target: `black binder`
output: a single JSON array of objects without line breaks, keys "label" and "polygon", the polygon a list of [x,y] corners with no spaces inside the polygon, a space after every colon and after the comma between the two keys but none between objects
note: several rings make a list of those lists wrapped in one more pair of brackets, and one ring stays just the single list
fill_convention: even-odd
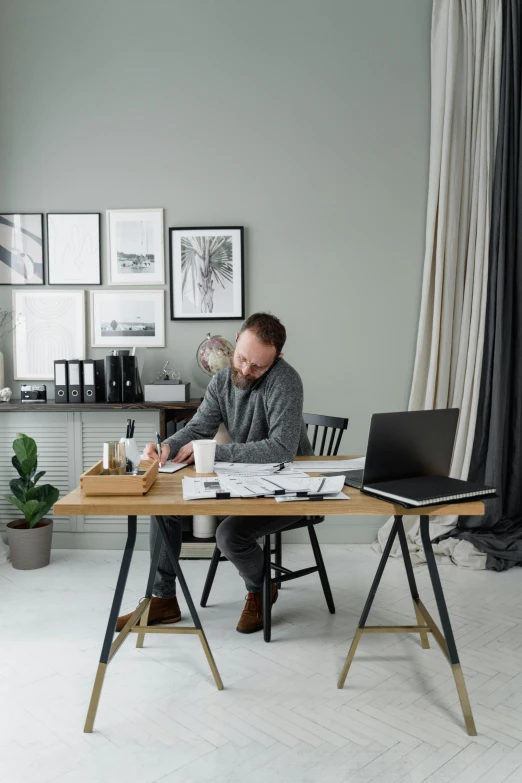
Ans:
[{"label": "black binder", "polygon": [[119,358],[120,362],[121,382],[122,383],[121,400],[124,403],[133,403],[137,401],[136,374],[136,357],[131,355],[120,355]]},{"label": "black binder", "polygon": [[79,403],[83,402],[83,360],[68,360],[68,379],[69,401],[71,403]]},{"label": "black binder", "polygon": [[114,355],[105,356],[105,376],[106,398],[107,403],[117,403],[121,402],[121,371],[120,356]]},{"label": "black binder", "polygon": [[497,497],[495,488],[444,476],[421,476],[409,478],[379,482],[363,486],[362,491],[375,497],[386,501],[396,503],[407,508],[421,507],[443,503],[455,503],[470,500]]},{"label": "black binder", "polygon": [[68,365],[67,360],[55,360],[54,363],[55,403],[68,403],[69,399],[68,392]]},{"label": "black binder", "polygon": [[95,360],[84,360],[83,365],[83,396],[84,402],[103,402],[105,398],[104,367],[104,359],[97,359]]}]

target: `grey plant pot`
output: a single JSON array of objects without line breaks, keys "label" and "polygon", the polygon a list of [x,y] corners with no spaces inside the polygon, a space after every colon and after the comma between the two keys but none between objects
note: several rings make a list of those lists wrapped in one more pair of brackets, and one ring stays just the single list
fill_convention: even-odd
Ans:
[{"label": "grey plant pot", "polygon": [[44,518],[33,529],[16,527],[24,520],[15,520],[7,524],[7,533],[11,556],[12,564],[15,569],[28,570],[41,568],[49,564],[50,558],[53,524],[53,520]]}]

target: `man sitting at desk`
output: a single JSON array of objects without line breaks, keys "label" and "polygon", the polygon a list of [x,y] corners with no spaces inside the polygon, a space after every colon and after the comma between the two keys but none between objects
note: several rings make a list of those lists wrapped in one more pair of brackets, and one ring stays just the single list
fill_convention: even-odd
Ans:
[{"label": "man sitting at desk", "polygon": [[[213,439],[221,422],[226,428],[233,442],[216,446],[216,461],[259,463],[294,461],[295,456],[313,456],[302,415],[303,407],[303,388],[299,373],[283,359],[282,349],[286,339],[286,329],[277,317],[264,313],[256,313],[246,320],[236,338],[236,346],[231,367],[218,372],[211,380],[199,409],[186,426],[162,444],[161,464],[170,459],[176,462],[193,463],[193,440]],[[236,627],[240,633],[252,633],[263,628],[263,606],[262,591],[264,575],[263,554],[257,540],[266,535],[281,531],[301,517],[274,517],[228,516],[218,527],[216,537],[218,547],[244,578],[247,592],[245,608]],[[149,624],[179,622],[181,615],[176,596],[176,579],[166,547],[162,544],[148,620]],[[182,541],[182,516],[164,516],[164,521],[174,549],[179,558]],[[150,519],[150,547],[152,553],[158,528],[155,516]],[[145,459],[158,459],[156,443],[149,443],[144,450]],[[130,617],[132,613],[118,618],[116,630],[120,631]],[[272,585],[272,604],[277,600],[277,587]]]}]

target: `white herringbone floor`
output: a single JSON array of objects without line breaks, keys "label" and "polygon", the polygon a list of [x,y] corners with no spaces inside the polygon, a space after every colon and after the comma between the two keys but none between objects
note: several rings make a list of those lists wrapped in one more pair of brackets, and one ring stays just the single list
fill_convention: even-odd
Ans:
[{"label": "white herringbone floor", "polygon": [[[322,548],[338,611],[334,617],[328,613],[316,574],[284,587],[274,610],[273,643],[264,644],[261,633],[245,637],[234,630],[245,596],[242,583],[230,564],[221,563],[208,607],[199,612],[226,689],[217,692],[196,637],[147,635],[143,651],[135,648],[135,636],[128,640],[108,668],[93,734],[83,734],[83,726],[122,553],[105,551],[53,551],[51,566],[32,572],[15,571],[10,565],[0,567],[0,776],[1,783],[154,783],[197,783],[235,781],[253,783],[358,782],[415,783],[514,783],[522,780],[522,572],[518,567],[506,573],[468,572],[449,565],[439,567],[479,734],[471,739],[465,732],[450,668],[437,646],[423,651],[416,636],[364,636],[343,691],[335,685],[379,558],[368,546],[329,545]],[[369,623],[410,624],[415,622],[402,561],[388,563]],[[135,552],[123,607],[132,610],[143,593],[148,567],[148,552]],[[209,562],[183,560],[183,568],[197,606]],[[284,563],[291,568],[311,563],[309,546],[286,545]],[[425,566],[415,570],[421,597],[431,613],[437,616]],[[189,622],[184,601],[180,601],[185,619]]]}]

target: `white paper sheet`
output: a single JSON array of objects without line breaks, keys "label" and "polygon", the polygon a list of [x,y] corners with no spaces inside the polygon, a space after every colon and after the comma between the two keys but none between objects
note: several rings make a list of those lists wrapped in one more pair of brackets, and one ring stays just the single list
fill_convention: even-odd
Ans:
[{"label": "white paper sheet", "polygon": [[171,474],[176,472],[182,469],[188,465],[185,463],[175,463],[169,460],[164,466],[160,466],[159,471],[160,473],[164,473]]},{"label": "white paper sheet", "polygon": [[216,493],[221,492],[230,492],[231,496],[236,497],[241,496],[225,487],[217,477],[199,478],[184,477],[182,482],[183,500],[211,499],[216,497]]},{"label": "white paper sheet", "polygon": [[331,472],[351,470],[359,470],[364,468],[365,461],[365,457],[361,457],[349,460],[316,460],[296,461],[290,464],[293,468],[307,471],[308,472],[319,472],[326,471]]},{"label": "white paper sheet", "polygon": [[273,492],[277,489],[284,489],[287,494],[299,492],[308,492],[312,494],[336,494],[341,491],[344,484],[344,476],[322,477],[312,477],[306,476],[305,478],[288,476],[275,475],[268,478],[262,478],[258,480],[270,489],[273,485]]},{"label": "white paper sheet", "polygon": [[[303,497],[292,495],[285,495],[283,496],[276,496],[275,499],[278,502],[290,502],[309,501],[309,500],[313,501],[313,497]],[[332,500],[350,500],[350,497],[341,492],[339,494],[326,496],[325,500],[329,501]]]},{"label": "white paper sheet", "polygon": [[[269,463],[265,464],[245,463],[236,463],[214,462],[214,470],[217,475],[268,475],[292,470],[291,463]],[[301,472],[304,470],[302,465],[297,469]]]},{"label": "white paper sheet", "polygon": [[279,475],[272,475],[268,478],[264,476],[226,476],[203,478],[184,477],[182,482],[183,498],[189,500],[214,498],[218,492],[229,492],[231,497],[265,497],[274,496],[279,490],[284,490],[286,494],[292,496],[296,493],[306,492],[313,494],[330,495],[334,496],[342,490],[345,476],[322,477],[296,476],[283,476]]}]

